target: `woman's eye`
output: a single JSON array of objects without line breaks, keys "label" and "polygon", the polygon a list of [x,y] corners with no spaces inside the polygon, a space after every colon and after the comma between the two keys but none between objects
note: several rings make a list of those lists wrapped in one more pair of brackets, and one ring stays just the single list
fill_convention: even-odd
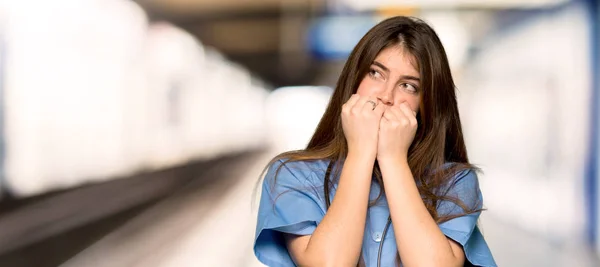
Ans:
[{"label": "woman's eye", "polygon": [[404,89],[408,90],[409,92],[416,93],[418,92],[417,87],[411,84],[407,83],[403,83],[399,85]]},{"label": "woman's eye", "polygon": [[369,75],[374,78],[377,79],[382,79],[383,77],[380,72],[376,71],[378,70],[371,69],[369,72]]}]

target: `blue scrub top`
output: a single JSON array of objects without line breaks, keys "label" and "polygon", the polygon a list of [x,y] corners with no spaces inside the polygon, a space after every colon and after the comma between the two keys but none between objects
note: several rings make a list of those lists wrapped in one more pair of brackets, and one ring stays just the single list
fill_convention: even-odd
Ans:
[{"label": "blue scrub top", "polygon": [[[326,209],[323,189],[325,173],[328,162],[323,160],[291,162],[284,164],[274,181],[276,169],[282,165],[283,160],[279,160],[270,166],[263,182],[254,247],[254,252],[257,258],[264,264],[271,267],[288,266],[296,266],[287,250],[282,233],[288,233],[298,235],[311,235],[325,215]],[[390,214],[385,195],[376,204],[368,209],[362,247],[362,256],[367,266],[377,266],[377,258],[381,240],[385,239],[382,251],[381,266],[396,266],[397,245],[395,239],[393,225],[390,226],[384,238],[382,234]],[[481,266],[488,267],[497,266],[483,236],[476,225],[480,212],[453,219],[438,225],[442,232],[448,237],[462,245],[468,262],[475,266]],[[458,197],[468,206],[481,208],[482,198],[477,177],[475,172],[468,170],[458,174],[445,191],[450,196]],[[463,213],[462,208],[449,201],[442,201],[438,206],[438,214],[447,215]],[[380,187],[376,182],[371,183],[370,199],[374,200],[380,192]],[[332,197],[335,193],[336,184],[330,193]]]}]

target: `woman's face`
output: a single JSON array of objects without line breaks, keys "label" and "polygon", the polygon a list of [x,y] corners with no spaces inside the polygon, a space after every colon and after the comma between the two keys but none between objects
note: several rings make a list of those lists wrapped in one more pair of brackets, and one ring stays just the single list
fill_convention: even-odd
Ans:
[{"label": "woman's face", "polygon": [[385,48],[381,51],[371,65],[370,70],[360,83],[356,93],[362,96],[370,96],[375,97],[384,104],[389,105],[398,105],[404,102],[408,104],[413,111],[418,112],[419,107],[421,100],[421,92],[419,71],[415,68],[414,57],[410,54],[400,45],[396,45]]}]

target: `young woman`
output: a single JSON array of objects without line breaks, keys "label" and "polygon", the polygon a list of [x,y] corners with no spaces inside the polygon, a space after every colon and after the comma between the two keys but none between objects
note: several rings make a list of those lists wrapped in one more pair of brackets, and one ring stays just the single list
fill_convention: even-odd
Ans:
[{"label": "young woman", "polygon": [[453,81],[444,49],[434,30],[419,19],[405,17],[392,17],[376,25],[359,42],[347,60],[327,109],[306,149],[282,153],[269,163],[262,189],[254,249],[259,260],[269,266],[496,266],[490,251],[476,224],[482,208],[482,199],[475,167],[469,164],[462,133]]}]

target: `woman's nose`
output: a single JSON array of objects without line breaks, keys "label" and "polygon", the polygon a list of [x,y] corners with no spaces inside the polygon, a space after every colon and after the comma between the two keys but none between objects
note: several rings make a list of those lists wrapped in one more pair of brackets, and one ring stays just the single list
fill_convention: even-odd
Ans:
[{"label": "woman's nose", "polygon": [[386,105],[390,105],[390,106],[394,104],[394,99],[393,90],[388,88],[386,88],[378,97],[380,101]]}]

